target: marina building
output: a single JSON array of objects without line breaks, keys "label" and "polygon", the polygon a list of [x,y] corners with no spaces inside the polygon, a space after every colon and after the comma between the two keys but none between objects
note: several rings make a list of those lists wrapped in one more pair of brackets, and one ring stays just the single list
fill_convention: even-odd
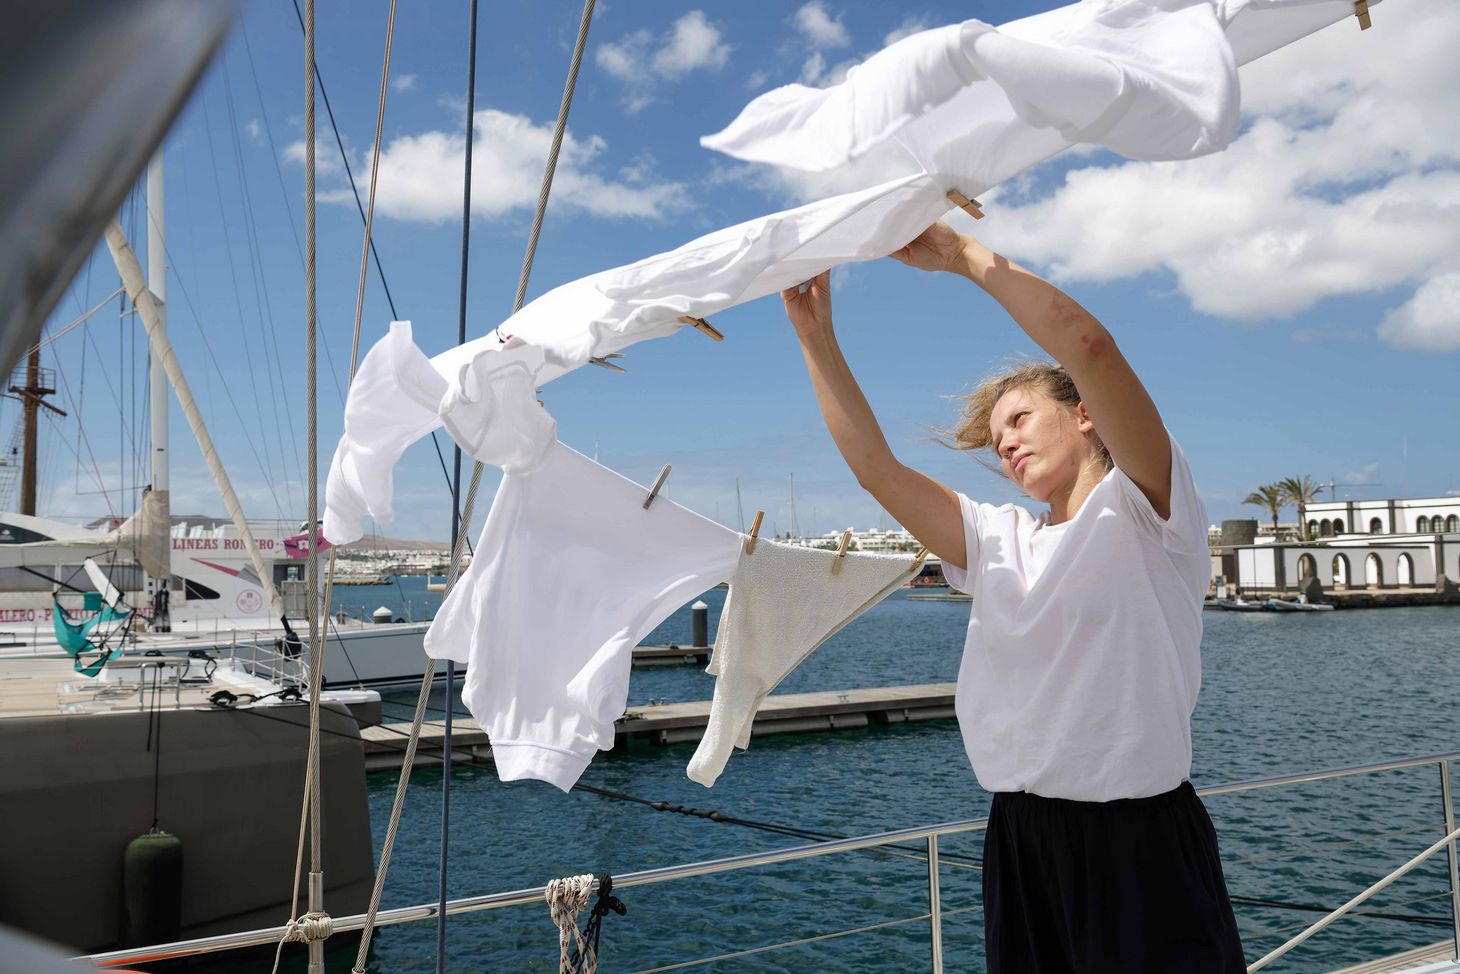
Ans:
[{"label": "marina building", "polygon": [[1213,573],[1217,589],[1238,587],[1244,593],[1286,593],[1309,589],[1315,580],[1326,593],[1363,592],[1424,593],[1454,596],[1460,575],[1460,496],[1316,502],[1306,505],[1303,538],[1288,540],[1259,536],[1256,520],[1224,521],[1213,550]]}]

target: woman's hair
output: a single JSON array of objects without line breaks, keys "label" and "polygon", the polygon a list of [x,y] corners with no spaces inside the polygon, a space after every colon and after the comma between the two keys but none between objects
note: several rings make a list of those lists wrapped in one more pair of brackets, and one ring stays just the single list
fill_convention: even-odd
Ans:
[{"label": "woman's hair", "polygon": [[[1072,379],[1062,366],[1047,360],[1032,360],[1006,368],[985,378],[972,393],[966,396],[959,420],[952,428],[938,431],[945,436],[944,445],[956,450],[967,451],[991,450],[995,442],[990,427],[992,413],[997,402],[1010,390],[1022,388],[1033,388],[1043,393],[1056,403],[1073,409],[1082,399]],[[1113,465],[1113,461],[1098,434],[1092,433],[1093,444],[1107,470]],[[993,466],[998,470],[996,457]]]}]

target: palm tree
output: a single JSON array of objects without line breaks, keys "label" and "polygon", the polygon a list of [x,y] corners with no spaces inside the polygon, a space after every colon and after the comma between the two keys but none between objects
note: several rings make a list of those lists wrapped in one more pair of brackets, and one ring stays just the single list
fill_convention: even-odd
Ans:
[{"label": "palm tree", "polygon": [[1307,539],[1308,535],[1306,516],[1307,505],[1317,500],[1323,487],[1315,482],[1309,475],[1287,478],[1274,485],[1284,492],[1285,502],[1297,504],[1300,538]]},{"label": "palm tree", "polygon": [[1289,502],[1288,495],[1280,484],[1263,485],[1244,499],[1243,503],[1262,507],[1268,510],[1272,518],[1275,541],[1277,536],[1279,511]]}]

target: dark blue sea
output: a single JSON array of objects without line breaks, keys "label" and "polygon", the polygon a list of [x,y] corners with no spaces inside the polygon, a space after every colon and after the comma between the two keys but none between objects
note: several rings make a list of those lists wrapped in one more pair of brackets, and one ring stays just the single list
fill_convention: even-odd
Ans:
[{"label": "dark blue sea", "polygon": [[[1194,781],[1198,786],[1460,750],[1455,695],[1460,683],[1460,609],[1436,607],[1283,614],[1205,613],[1204,686],[1194,718]],[[927,910],[927,867],[919,859],[864,852],[623,891],[627,915],[606,918],[599,970],[891,972],[929,970],[928,923],[921,920],[838,938],[838,931],[917,916]],[[640,798],[716,810],[737,818],[841,836],[984,816],[990,800],[972,777],[954,721],[755,739],[749,751],[736,753],[715,788],[706,790],[683,775],[694,745],[636,746],[625,755],[600,754],[581,782]],[[1434,766],[1209,799],[1249,964],[1444,835],[1438,770]],[[500,783],[490,766],[456,766],[451,778],[449,896],[457,897],[538,886],[555,877],[588,872],[616,874],[801,844],[804,840],[532,782]],[[831,640],[785,681],[778,693],[955,681],[969,608],[966,604],[911,601],[898,593]],[[1277,972],[1321,972],[1448,937],[1448,870],[1442,853],[1360,908],[1374,915],[1344,919],[1268,969]],[[447,929],[450,971],[554,971],[557,963],[557,935],[544,904],[452,918]],[[388,908],[436,899],[443,772],[428,768],[414,773],[384,899]],[[981,834],[942,840],[945,970],[975,973],[984,969],[978,863]],[[377,933],[371,970],[382,974],[435,969],[435,921],[384,928]],[[709,698],[713,679],[694,666],[634,670],[628,705]],[[393,586],[344,591],[336,603],[355,611],[383,604],[425,619],[439,602],[418,577]],[[397,774],[371,774],[369,790],[377,850],[384,833]],[[688,608],[672,616],[645,643],[689,642]],[[416,694],[410,691],[387,695],[387,718],[408,719]],[[798,946],[689,966],[690,961],[788,941]],[[711,634],[725,593],[710,591]]]}]

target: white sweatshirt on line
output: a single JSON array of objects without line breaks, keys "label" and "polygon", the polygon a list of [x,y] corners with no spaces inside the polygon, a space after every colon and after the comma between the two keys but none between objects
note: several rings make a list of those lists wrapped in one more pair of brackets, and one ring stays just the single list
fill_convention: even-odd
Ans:
[{"label": "white sweatshirt on line", "polygon": [[599,750],[613,747],[615,722],[625,710],[633,647],[685,601],[732,576],[742,536],[660,496],[645,510],[646,489],[556,442],[540,467],[527,474],[506,473],[482,530],[472,562],[442,606],[426,635],[426,654],[468,665],[462,697],[479,727],[488,734],[498,774],[503,781],[534,777],[568,791]]}]

